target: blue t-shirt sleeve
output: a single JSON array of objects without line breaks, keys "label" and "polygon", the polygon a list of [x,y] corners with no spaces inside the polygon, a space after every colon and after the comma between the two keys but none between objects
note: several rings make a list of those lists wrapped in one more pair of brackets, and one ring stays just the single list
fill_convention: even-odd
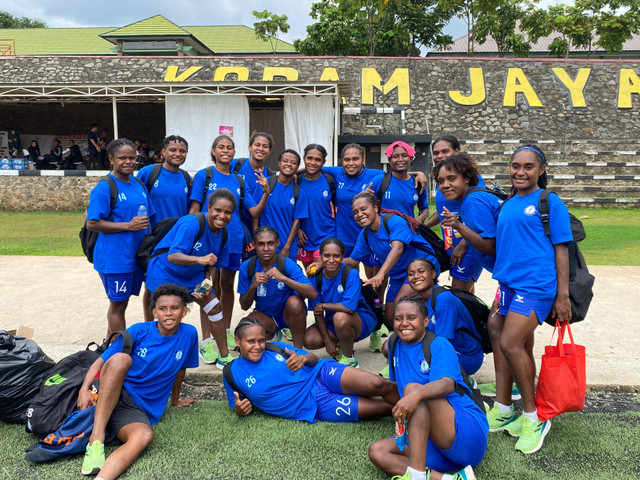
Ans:
[{"label": "blue t-shirt sleeve", "polygon": [[192,216],[186,216],[178,222],[173,227],[176,231],[175,235],[173,239],[168,253],[183,253],[189,256],[195,244],[195,239],[199,230],[199,222],[195,216],[191,215]]},{"label": "blue t-shirt sleeve", "polygon": [[186,329],[190,338],[189,339],[189,348],[187,354],[187,358],[184,364],[183,363],[183,368],[197,368],[199,365],[199,360],[198,337],[197,330],[191,325],[184,325],[187,327],[190,327]]},{"label": "blue t-shirt sleeve", "polygon": [[283,349],[284,350],[288,349],[288,350],[296,353],[300,355],[304,355],[308,353],[306,350],[296,348],[289,344],[287,344],[280,342],[271,342],[276,345],[277,345]]},{"label": "blue t-shirt sleeve", "polygon": [[111,213],[110,208],[110,196],[109,187],[106,181],[100,181],[91,192],[87,213],[87,220],[104,220],[108,219]]},{"label": "blue t-shirt sleeve", "polygon": [[377,176],[375,177],[368,182],[372,184],[371,188],[376,196],[377,196],[378,192],[378,190],[380,187],[382,182],[383,176]]},{"label": "blue t-shirt sleeve", "polygon": [[337,177],[342,171],[343,173],[343,169],[342,167],[334,166],[323,166],[321,169],[322,172],[332,175],[333,177],[337,179]]},{"label": "blue t-shirt sleeve", "polygon": [[226,378],[223,377],[223,383],[227,396],[228,401],[228,405],[231,409],[235,407],[235,397],[233,389],[231,388],[226,379]]},{"label": "blue t-shirt sleeve", "polygon": [[146,185],[146,183],[149,178],[151,170],[154,167],[152,165],[144,167],[137,172],[136,176],[138,179],[142,181],[142,183]]},{"label": "blue t-shirt sleeve", "polygon": [[294,219],[304,219],[309,217],[309,211],[307,198],[304,192],[300,189],[298,198],[295,204],[294,213]]},{"label": "blue t-shirt sleeve", "polygon": [[[255,207],[258,203],[254,198],[249,192],[246,185],[246,180],[245,182],[245,194],[243,200],[243,209],[247,211],[251,208]],[[260,190],[262,191],[261,188],[260,186]]]},{"label": "blue t-shirt sleeve", "polygon": [[355,312],[359,302],[361,291],[361,283],[358,269],[355,268],[350,271],[348,277],[347,275],[346,287],[343,293],[342,301],[340,303],[346,308]]},{"label": "blue t-shirt sleeve", "polygon": [[418,210],[421,211],[424,209],[428,209],[429,208],[428,199],[428,189],[425,187],[419,195],[418,204]]},{"label": "blue t-shirt sleeve", "polygon": [[457,382],[458,377],[460,374],[460,367],[458,357],[453,346],[447,339],[440,337],[436,337],[431,344],[431,362],[429,376],[429,383],[446,377],[450,378]]},{"label": "blue t-shirt sleeve", "polygon": [[[354,248],[351,254],[350,258],[356,261],[362,261],[368,259],[372,251],[370,247],[365,240],[364,235],[364,229],[358,235]],[[369,231],[369,235],[373,235],[373,232]]]},{"label": "blue t-shirt sleeve", "polygon": [[311,285],[311,283],[307,277],[302,271],[298,264],[294,262],[288,258],[286,258],[285,266],[285,270],[288,277],[297,282],[306,284]]},{"label": "blue t-shirt sleeve", "polygon": [[549,216],[551,241],[553,245],[570,242],[574,239],[571,231],[569,213],[567,208],[563,201],[555,194],[549,194]]},{"label": "blue t-shirt sleeve", "polygon": [[452,340],[455,334],[455,329],[457,317],[457,311],[453,294],[447,292],[443,292],[437,297],[435,312],[436,324],[434,333],[439,336]]},{"label": "blue t-shirt sleeve", "polygon": [[252,279],[248,279],[248,265],[249,259],[240,265],[238,277],[238,283],[237,292],[240,294],[246,294],[251,284]]},{"label": "blue t-shirt sleeve", "polygon": [[205,181],[205,171],[200,169],[195,175],[193,179],[190,198],[191,201],[196,201],[202,204],[206,186],[204,185]]},{"label": "blue t-shirt sleeve", "polygon": [[[217,254],[217,261],[215,266],[219,268],[228,268],[229,264],[229,245],[234,239],[227,237],[227,241],[222,247]],[[220,235],[223,233],[221,232],[218,234]]]},{"label": "blue t-shirt sleeve", "polygon": [[[389,232],[389,241],[399,241],[407,245],[411,243],[413,235],[411,229],[407,223],[404,219],[396,215],[395,215],[390,218],[388,222]],[[381,225],[381,229],[385,227]]]},{"label": "blue t-shirt sleeve", "polygon": [[496,229],[496,221],[491,204],[491,199],[482,199],[482,193],[476,193],[467,197],[463,204],[463,222],[483,238],[495,238],[497,234]]},{"label": "blue t-shirt sleeve", "polygon": [[[317,304],[325,302],[324,301],[322,295],[322,294],[318,289],[317,281],[315,276],[314,276],[309,279],[311,284],[314,288],[318,294],[315,300],[309,299],[308,300],[308,308],[309,310],[313,310]],[[322,272],[318,274],[322,275]]]}]

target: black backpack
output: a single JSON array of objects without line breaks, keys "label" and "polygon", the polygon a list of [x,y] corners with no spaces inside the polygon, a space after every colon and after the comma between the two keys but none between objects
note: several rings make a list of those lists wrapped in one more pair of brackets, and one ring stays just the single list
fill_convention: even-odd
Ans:
[{"label": "black backpack", "polygon": [[[246,160],[249,160],[246,158],[238,158],[235,165],[233,169],[233,174],[238,174],[242,166]],[[266,170],[266,176],[268,177],[272,176],[276,173],[275,172],[266,166],[264,166],[264,170]]]},{"label": "black backpack", "polygon": [[[331,175],[321,171],[321,175],[325,178],[329,186],[330,194],[332,203],[334,208],[336,207],[336,185],[335,178]],[[299,186],[300,185],[304,175],[298,175],[296,182]]]},{"label": "black backpack", "polygon": [[112,340],[118,334],[122,335],[123,341],[122,353],[130,355],[133,348],[133,339],[129,332],[121,330],[114,333],[101,345],[94,350],[90,349],[95,343],[89,344],[86,349],[63,358],[48,373],[48,377],[40,387],[40,391],[30,402],[27,411],[27,420],[26,431],[42,437],[57,430],[68,416],[77,409],[77,401],[80,388],[90,367],[109,346]]},{"label": "black backpack", "polygon": [[[79,236],[83,252],[90,263],[93,263],[93,253],[100,232],[89,230],[87,228],[87,223],[85,219],[85,223],[79,232]],[[99,181],[106,181],[109,187],[110,197],[110,212],[114,209],[117,201],[118,193],[117,185],[114,180],[110,175],[106,175]],[[139,184],[145,188],[144,184],[139,179],[132,174],[129,178],[134,178]],[[113,214],[110,213],[109,221],[113,222]]]},{"label": "black backpack", "polygon": [[[258,256],[252,256],[248,261],[248,268],[247,272],[248,278],[251,282],[255,274],[258,260]],[[288,276],[286,272],[286,257],[280,254],[276,254],[276,261],[275,266],[283,275]]]},{"label": "black backpack", "polygon": [[[569,265],[569,288],[572,316],[572,323],[584,320],[587,314],[593,295],[593,285],[596,278],[589,273],[586,263],[577,243],[587,237],[582,222],[572,214],[569,214],[573,241],[569,243],[568,247]],[[554,192],[545,189],[540,194],[538,207],[544,228],[545,235],[550,238],[549,205],[549,195]],[[551,325],[555,325],[555,320],[551,318],[551,313],[544,321]]]},{"label": "black backpack", "polygon": [[[393,176],[392,172],[386,172],[383,176],[381,183],[376,193],[376,196],[379,202],[382,202],[384,195],[388,188],[391,182]],[[421,195],[422,191],[419,184],[416,188],[416,194]]]},{"label": "black backpack", "polygon": [[[210,166],[205,168],[205,178],[204,191],[201,203],[201,205],[205,205],[208,189],[213,177],[213,167]],[[239,183],[240,191],[239,195],[240,199],[238,205],[238,212],[242,214],[245,195],[245,185],[244,178],[240,175],[236,174],[234,169],[234,173]]]},{"label": "black backpack", "polygon": [[[461,365],[460,366],[460,372],[464,382],[471,392],[471,394],[464,388],[456,382],[454,392],[461,396],[467,395],[484,414],[485,411],[484,402],[478,389],[473,388],[471,381]],[[423,353],[425,361],[430,365],[431,363],[431,353],[430,349],[433,341],[436,336],[433,332],[426,330],[422,341]],[[389,337],[387,344],[388,351],[389,367],[390,371],[394,370],[393,351],[398,338],[397,334],[394,331]]]},{"label": "black backpack", "polygon": [[484,354],[493,352],[488,330],[488,318],[490,313],[490,309],[482,300],[466,290],[460,289],[455,289],[448,286],[436,286],[432,292],[430,300],[432,309],[435,313],[436,305],[436,299],[443,292],[448,291],[461,301],[469,313],[473,320],[477,333],[473,332],[465,327],[460,329],[479,343]]},{"label": "black backpack", "polygon": [[[300,191],[300,187],[298,183],[297,182],[293,182],[293,192],[294,204],[296,203],[299,196]],[[273,175],[269,178],[268,183],[270,191],[271,192],[273,192],[277,182],[277,175]]]},{"label": "black backpack", "polygon": [[[377,331],[385,322],[385,315],[378,296],[370,285],[363,285],[360,279],[361,288],[361,292],[364,298],[366,305],[369,306],[375,315],[377,323],[374,331]],[[341,284],[343,289],[346,289],[347,278],[349,274],[354,267],[346,264],[341,273]],[[315,279],[316,287],[319,293],[322,293],[323,275],[323,268],[320,268],[315,275]]]},{"label": "black backpack", "polygon": [[[155,250],[158,244],[175,225],[181,217],[172,217],[159,221],[150,234],[145,235],[136,253],[136,262],[141,269],[146,272],[149,261],[153,258],[169,251],[169,246]],[[205,215],[200,212],[196,212],[192,214],[199,220],[199,230],[195,240],[194,244],[198,242],[205,232],[206,224],[206,220]],[[221,248],[225,245],[228,239],[228,233],[226,227],[221,230]]]},{"label": "black backpack", "polygon": [[[152,188],[153,188],[154,184],[159,177],[163,167],[163,163],[156,163],[152,168],[150,175],[145,184],[148,192],[151,192]],[[188,172],[180,168],[179,167],[179,171],[183,174],[187,187],[190,188],[191,184],[191,178]]]},{"label": "black backpack", "polygon": [[[422,237],[432,248],[433,252],[425,250],[421,245],[411,242],[410,245],[419,250],[434,255],[439,265],[441,273],[450,270],[450,259],[444,247],[444,243],[442,239],[428,227],[422,223],[419,226],[418,232]],[[388,225],[389,219],[395,214],[391,213],[383,213],[382,223],[388,235],[390,232]],[[368,245],[369,228],[364,228],[364,238]]]},{"label": "black backpack", "polygon": [[[223,367],[223,376],[224,378],[232,389],[234,391],[238,393],[241,400],[246,398],[246,396],[236,383],[233,378],[231,370],[231,366],[234,360]],[[287,352],[278,345],[271,342],[265,342],[265,349],[270,351],[275,352],[281,355],[287,360],[290,356]]]},{"label": "black backpack", "polygon": [[499,184],[494,181],[492,187],[486,188],[475,186],[468,188],[464,195],[461,203],[463,203],[469,194],[479,191],[484,191],[489,193],[497,197],[502,201],[507,200],[511,195],[504,190],[504,188]]}]

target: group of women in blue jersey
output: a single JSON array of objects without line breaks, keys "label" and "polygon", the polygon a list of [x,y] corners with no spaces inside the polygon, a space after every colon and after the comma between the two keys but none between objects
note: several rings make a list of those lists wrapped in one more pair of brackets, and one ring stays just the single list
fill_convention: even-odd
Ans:
[{"label": "group of women in blue jersey", "polygon": [[[234,382],[225,381],[230,404],[241,417],[250,413],[253,405],[267,412],[299,420],[353,421],[392,413],[397,420],[407,422],[411,446],[401,449],[384,439],[370,446],[371,461],[388,473],[421,479],[430,468],[431,479],[452,471],[464,479],[485,453],[487,431],[505,431],[519,438],[515,448],[527,454],[539,449],[551,424],[539,421],[535,412],[533,331],[550,315],[562,321],[570,320],[567,243],[572,240],[566,207],[557,196],[550,196],[550,238],[544,235],[537,200],[545,180],[546,159],[539,147],[528,145],[517,149],[509,162],[513,196],[503,204],[485,186],[473,159],[461,153],[456,137],[444,136],[432,143],[437,211],[425,223],[440,226],[452,239],[450,272],[453,286],[471,291],[483,268],[501,283],[489,321],[496,368],[496,401],[487,414],[453,391],[466,387],[460,373],[460,364],[469,375],[479,369],[484,355],[471,334],[473,322],[461,301],[452,292],[442,292],[433,306],[429,300],[441,271],[432,248],[419,233],[419,224],[429,217],[425,176],[408,173],[415,150],[403,142],[395,142],[385,151],[391,167],[390,180],[382,171],[365,168],[365,151],[355,143],[343,147],[340,167],[325,166],[327,152],[320,144],[307,145],[302,158],[295,150],[283,150],[278,159],[279,175],[263,165],[273,145],[270,135],[258,132],[250,138],[248,159],[236,159],[233,139],[223,135],[214,140],[211,152],[213,165],[196,173],[191,186],[180,169],[188,152],[187,140],[171,135],[162,142],[163,165],[159,175],[147,167],[134,178],[135,148],[125,138],[111,141],[108,152],[117,191],[115,207],[109,182],[100,182],[91,193],[86,226],[100,233],[94,261],[110,301],[108,316],[109,332],[126,327],[124,314],[130,294],[138,294],[145,274],[135,264],[135,252],[145,233],[163,218],[181,217],[155,248],[146,273],[146,286],[151,293],[162,283],[176,283],[188,287],[201,307],[202,333],[201,358],[222,368],[228,365]],[[362,295],[363,285],[385,291],[384,310],[387,322],[399,337],[393,355],[392,389],[388,380],[356,370],[354,345],[380,328],[372,307]],[[304,386],[304,405],[284,411],[283,383]],[[254,309],[230,334],[235,275],[239,270],[237,291],[242,309]],[[430,365],[421,347],[427,329],[437,334]],[[523,398],[524,413],[518,417],[511,402],[514,380]],[[285,330],[294,347],[274,341],[284,353],[267,348],[266,339],[281,340]],[[320,360],[301,348],[324,348],[334,360]],[[314,270],[316,275],[305,276],[295,260]],[[368,277],[363,283],[356,268],[362,262]],[[306,328],[307,311],[311,310],[316,323]],[[250,241],[256,257],[244,259]],[[236,363],[229,352],[236,347],[241,355]],[[198,288],[208,278],[213,286]]]}]

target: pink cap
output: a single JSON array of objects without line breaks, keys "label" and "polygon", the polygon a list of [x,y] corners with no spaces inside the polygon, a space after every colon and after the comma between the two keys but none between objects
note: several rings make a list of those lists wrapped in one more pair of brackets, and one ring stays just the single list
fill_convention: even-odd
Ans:
[{"label": "pink cap", "polygon": [[390,158],[392,157],[394,148],[398,146],[404,148],[407,152],[409,156],[413,158],[414,157],[416,152],[415,151],[412,147],[405,142],[401,141],[396,141],[391,144],[385,151],[385,155]]}]

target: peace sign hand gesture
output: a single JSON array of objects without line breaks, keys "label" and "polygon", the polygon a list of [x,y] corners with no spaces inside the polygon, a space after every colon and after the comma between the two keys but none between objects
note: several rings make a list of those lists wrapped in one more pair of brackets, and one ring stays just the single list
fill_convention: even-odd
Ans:
[{"label": "peace sign hand gesture", "polygon": [[255,182],[262,187],[264,195],[265,194],[270,194],[270,190],[267,179],[264,175],[263,172],[255,172],[255,176],[259,179]]}]

